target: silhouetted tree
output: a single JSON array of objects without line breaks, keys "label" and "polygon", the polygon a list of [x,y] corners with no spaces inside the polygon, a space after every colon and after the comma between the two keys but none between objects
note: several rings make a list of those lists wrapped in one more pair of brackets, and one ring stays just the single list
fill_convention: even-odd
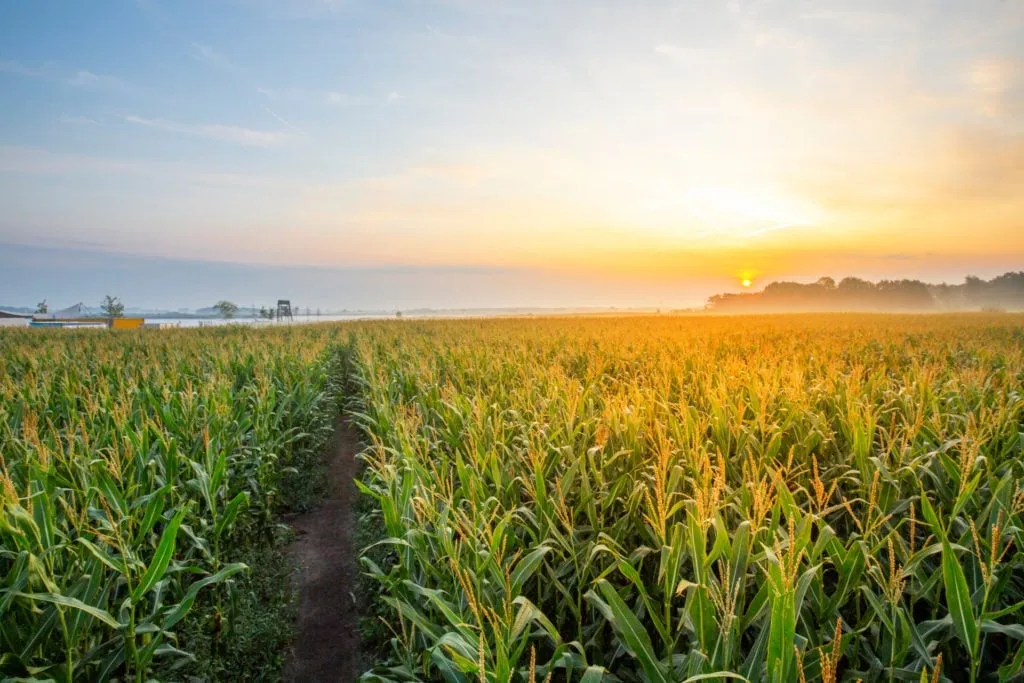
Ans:
[{"label": "silhouetted tree", "polygon": [[874,283],[855,277],[846,277],[841,280],[837,287],[841,292],[858,293],[872,292],[876,289]]},{"label": "silhouetted tree", "polygon": [[836,283],[834,279],[828,276],[820,277],[815,284],[824,290],[829,291],[836,289]]},{"label": "silhouetted tree", "polygon": [[222,318],[226,319],[230,319],[234,317],[238,310],[238,306],[234,303],[226,300],[221,300],[212,307],[218,311]]},{"label": "silhouetted tree", "polygon": [[975,276],[967,276],[961,285],[939,284],[934,286],[915,279],[885,280],[875,283],[855,277],[844,278],[837,284],[831,277],[823,277],[811,284],[792,282],[770,282],[760,293],[718,294],[707,299],[706,308],[713,311],[749,312],[849,310],[929,310],[938,307],[946,309],[1024,310],[1024,271],[1006,273],[987,281]]},{"label": "silhouetted tree", "polygon": [[116,318],[123,317],[124,313],[125,307],[119,298],[107,294],[99,306],[105,317],[112,318]]}]

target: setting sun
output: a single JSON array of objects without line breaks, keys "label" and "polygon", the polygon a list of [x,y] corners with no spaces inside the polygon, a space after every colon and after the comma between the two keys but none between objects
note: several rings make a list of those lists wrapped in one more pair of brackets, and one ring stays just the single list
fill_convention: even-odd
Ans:
[{"label": "setting sun", "polygon": [[748,288],[752,286],[752,282],[750,279],[746,278],[744,279],[743,279],[741,283],[744,288]]}]

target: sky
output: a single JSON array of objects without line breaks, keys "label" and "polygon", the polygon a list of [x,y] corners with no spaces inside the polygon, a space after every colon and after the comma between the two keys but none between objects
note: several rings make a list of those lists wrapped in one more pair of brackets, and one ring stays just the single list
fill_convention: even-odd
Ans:
[{"label": "sky", "polygon": [[782,279],[914,277],[953,282],[1024,267],[1024,4],[1016,0],[801,1],[535,0],[119,0],[90,2],[8,0],[0,4],[0,304],[26,304],[47,297],[71,304],[116,289],[129,305],[177,307],[206,305],[220,298],[294,297],[324,307],[548,305],[682,306],[699,304],[710,293]]}]

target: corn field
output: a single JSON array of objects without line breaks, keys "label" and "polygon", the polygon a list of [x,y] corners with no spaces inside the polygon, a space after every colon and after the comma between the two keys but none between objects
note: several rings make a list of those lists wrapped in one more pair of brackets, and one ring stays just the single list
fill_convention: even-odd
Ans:
[{"label": "corn field", "polygon": [[381,539],[361,557],[387,607],[388,662],[363,675],[366,681],[807,681],[967,681],[1020,679],[1024,654],[1024,395],[1024,318],[1011,316],[815,316],[769,318],[638,318],[432,322],[360,325],[353,353],[354,416],[367,436],[363,490],[375,500]]},{"label": "corn field", "polygon": [[361,487],[369,510],[361,523],[376,536],[359,558],[381,612],[379,662],[364,681],[607,681],[987,681],[1020,679],[1024,657],[1024,317],[1006,315],[908,316],[815,315],[784,317],[656,317],[374,322],[287,328],[84,332],[3,331],[0,340],[0,680],[112,681],[170,679],[194,658],[181,628],[204,606],[213,639],[230,639],[239,582],[250,569],[236,560],[240,546],[263,549],[303,462],[321,452],[342,399],[366,440]]},{"label": "corn field", "polygon": [[213,605],[213,638],[232,638],[233,582],[249,568],[231,560],[239,546],[260,546],[271,527],[281,492],[298,459],[319,454],[336,416],[340,352],[336,329],[306,328],[281,330],[236,329],[126,332],[74,332],[4,331],[0,345],[0,680],[148,681],[155,670],[173,671],[192,657],[177,633],[198,599]]}]

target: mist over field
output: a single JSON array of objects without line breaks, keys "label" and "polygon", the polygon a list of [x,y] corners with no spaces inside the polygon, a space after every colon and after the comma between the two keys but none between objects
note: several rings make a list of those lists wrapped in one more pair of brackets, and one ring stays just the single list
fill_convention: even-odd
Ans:
[{"label": "mist over field", "polygon": [[[656,309],[703,308],[712,295],[744,291],[742,283],[733,277],[692,274],[682,267],[677,274],[653,274],[643,277],[589,270],[579,272],[527,267],[390,265],[346,267],[267,265],[134,255],[93,249],[40,247],[10,244],[0,246],[0,306],[28,307],[43,299],[58,307],[81,302],[94,307],[107,294],[118,296],[131,308],[169,310],[196,309],[226,298],[244,307],[273,304],[278,298],[288,298],[303,309],[385,311],[417,309]],[[962,284],[965,276],[947,262],[893,259],[874,270],[878,278],[898,280],[917,275],[932,283]],[[988,280],[1015,266],[1012,257],[981,263],[973,273]],[[799,302],[775,299],[773,311],[808,309]],[[884,310],[893,307],[878,299],[854,306],[859,310]],[[848,302],[819,300],[811,309],[845,309]],[[975,303],[964,299],[946,303],[940,308],[976,308]],[[814,283],[821,274],[810,273],[799,278],[802,283]],[[769,281],[755,281],[751,289],[760,290]]]}]

